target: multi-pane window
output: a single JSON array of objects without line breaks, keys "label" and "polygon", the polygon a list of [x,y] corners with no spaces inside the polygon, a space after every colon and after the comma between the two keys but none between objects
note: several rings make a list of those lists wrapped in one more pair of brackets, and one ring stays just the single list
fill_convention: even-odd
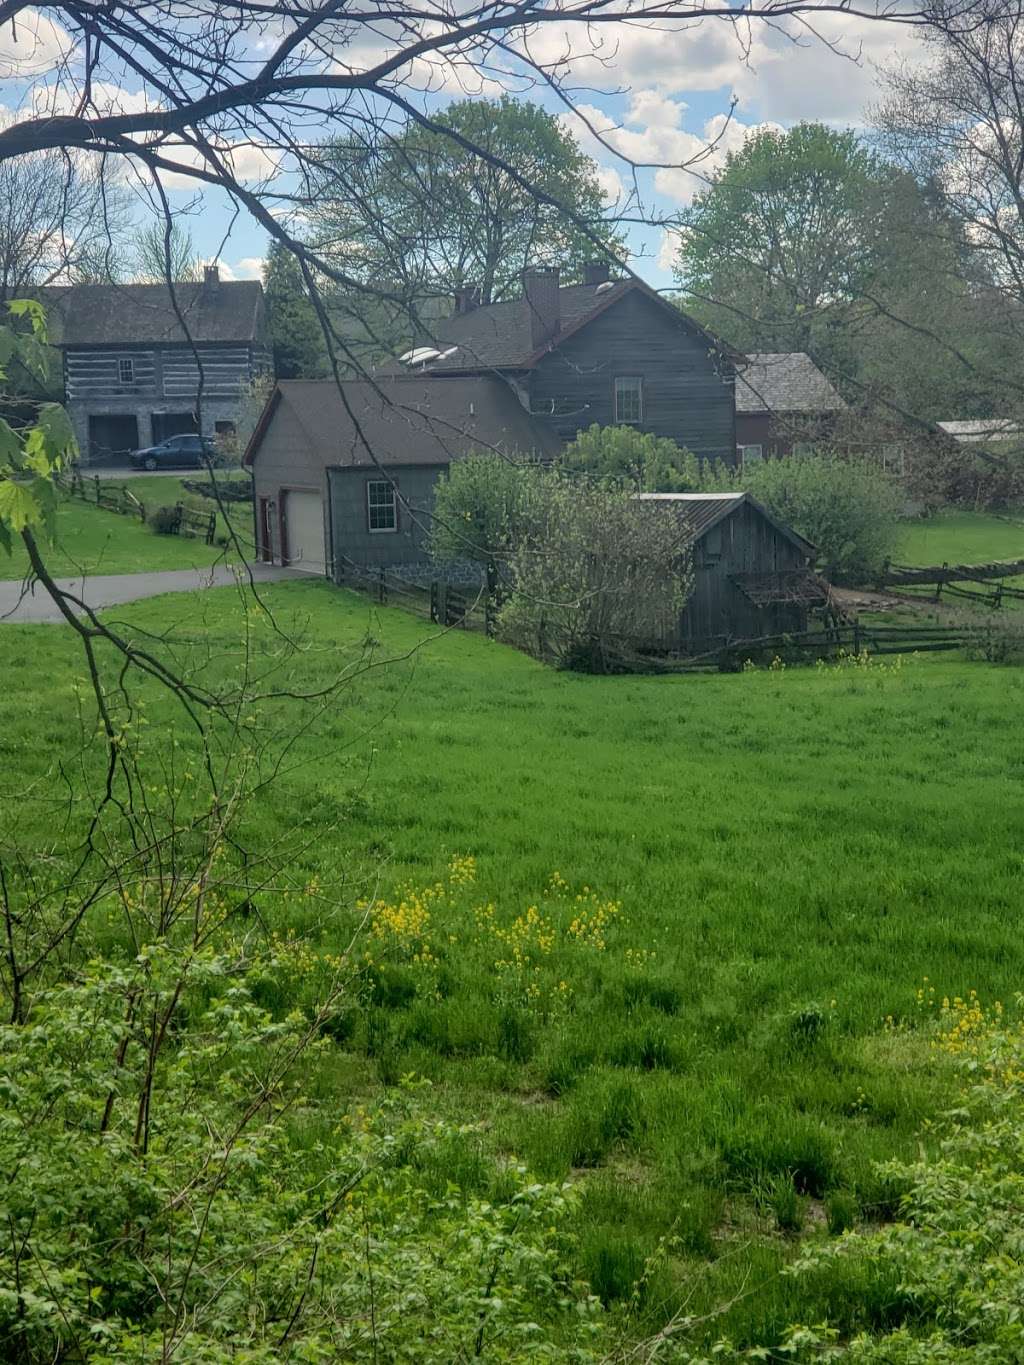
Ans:
[{"label": "multi-pane window", "polygon": [[398,528],[396,493],[394,485],[388,481],[381,480],[367,482],[367,502],[368,528],[369,532],[395,532]]},{"label": "multi-pane window", "polygon": [[132,358],[121,358],[118,363],[119,365],[119,381],[123,384],[130,384],[134,382],[134,363]]},{"label": "multi-pane window", "polygon": [[760,462],[763,457],[763,446],[760,444],[745,444],[737,447],[741,467]]},{"label": "multi-pane window", "polygon": [[614,381],[615,424],[640,424],[643,419],[643,403],[642,380],[640,376],[617,376]]}]

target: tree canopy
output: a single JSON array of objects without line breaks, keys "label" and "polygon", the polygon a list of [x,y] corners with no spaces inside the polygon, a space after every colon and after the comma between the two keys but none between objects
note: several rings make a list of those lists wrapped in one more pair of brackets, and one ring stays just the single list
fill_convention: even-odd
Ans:
[{"label": "tree canopy", "polygon": [[498,99],[460,100],[448,106],[435,120],[444,131],[436,132],[410,120],[395,136],[339,139],[329,148],[312,213],[313,235],[319,250],[356,278],[381,284],[409,302],[474,286],[485,304],[517,292],[524,265],[558,264],[570,274],[595,254],[597,242],[613,248],[617,241],[596,165],[553,115],[533,103],[504,94]]},{"label": "tree canopy", "polygon": [[278,379],[320,378],[326,372],[325,349],[321,325],[308,295],[299,265],[294,255],[279,243],[271,244],[263,270],[268,326],[273,350],[275,369]]}]

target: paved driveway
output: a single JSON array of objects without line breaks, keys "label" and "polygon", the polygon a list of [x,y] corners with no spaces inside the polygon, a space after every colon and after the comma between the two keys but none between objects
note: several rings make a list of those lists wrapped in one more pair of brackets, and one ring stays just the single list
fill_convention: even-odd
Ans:
[{"label": "paved driveway", "polygon": [[[231,585],[235,582],[234,572],[229,566],[219,565],[204,569],[192,569],[55,580],[61,588],[74,592],[93,608],[107,607],[158,595]],[[0,582],[0,622],[31,623],[54,623],[64,619],[44,588],[37,583],[31,593],[23,596],[20,581]],[[288,568],[258,563],[250,566],[253,578],[257,583],[311,577]]]}]

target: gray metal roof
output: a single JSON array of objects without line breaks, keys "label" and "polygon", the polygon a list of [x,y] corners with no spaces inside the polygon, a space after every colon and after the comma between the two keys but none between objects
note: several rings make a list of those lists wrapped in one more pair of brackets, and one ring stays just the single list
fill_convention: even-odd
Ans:
[{"label": "gray metal roof", "polygon": [[[187,343],[188,338],[177,317],[170,290],[166,284],[87,284],[46,289],[42,302],[56,314],[54,338],[57,345],[68,347]],[[214,285],[198,283],[177,283],[174,288],[176,301],[193,340],[199,343],[252,343],[263,338],[263,290],[259,281],[220,281]]]},{"label": "gray metal roof", "polygon": [[429,378],[418,376],[388,377],[373,382],[364,380],[345,381],[339,388],[334,381],[280,381],[246,451],[246,464],[255,458],[279,403],[289,407],[308,438],[310,451],[326,466],[441,465],[474,451],[495,451],[505,454],[553,456],[561,446],[542,425],[534,422],[506,383],[497,377]]},{"label": "gray metal roof", "polygon": [[810,556],[816,554],[816,546],[777,518],[747,491],[731,491],[715,493],[642,493],[637,495],[639,500],[678,504],[692,530],[694,543],[704,536],[711,528],[746,504],[751,506],[782,534]]},{"label": "gray metal roof", "polygon": [[839,411],[846,407],[846,403],[806,353],[752,353],[745,368],[741,363],[737,366],[736,387],[736,409],[738,413],[818,413]]},{"label": "gray metal roof", "polygon": [[941,421],[935,424],[960,443],[971,444],[989,441],[1007,441],[1019,436],[1021,432],[1020,427],[1010,419],[996,418]]}]

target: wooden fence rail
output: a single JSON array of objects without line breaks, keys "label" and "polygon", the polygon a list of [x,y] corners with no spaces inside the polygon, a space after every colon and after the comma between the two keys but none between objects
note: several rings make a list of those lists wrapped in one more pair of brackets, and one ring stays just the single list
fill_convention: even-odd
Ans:
[{"label": "wooden fence rail", "polygon": [[132,494],[126,485],[115,486],[97,476],[87,479],[77,470],[72,470],[69,474],[58,476],[57,484],[73,496],[104,509],[146,521],[146,509],[144,503]]},{"label": "wooden fence rail", "polygon": [[909,566],[890,562],[885,565],[879,587],[946,585],[964,582],[978,582],[1024,575],[1024,559],[1009,561],[993,561],[975,564],[943,564],[939,566]]}]

